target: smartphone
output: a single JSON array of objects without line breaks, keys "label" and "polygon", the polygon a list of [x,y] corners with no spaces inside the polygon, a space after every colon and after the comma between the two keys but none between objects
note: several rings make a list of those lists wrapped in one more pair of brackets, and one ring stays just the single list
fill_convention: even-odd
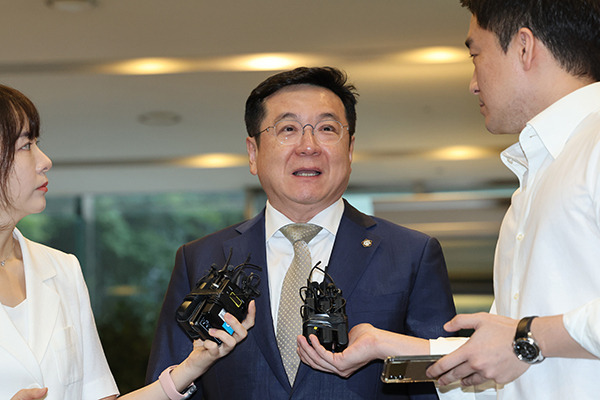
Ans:
[{"label": "smartphone", "polygon": [[402,383],[435,381],[435,379],[427,377],[425,373],[428,367],[444,356],[442,355],[421,355],[419,356],[396,356],[385,358],[381,380],[385,383]]}]

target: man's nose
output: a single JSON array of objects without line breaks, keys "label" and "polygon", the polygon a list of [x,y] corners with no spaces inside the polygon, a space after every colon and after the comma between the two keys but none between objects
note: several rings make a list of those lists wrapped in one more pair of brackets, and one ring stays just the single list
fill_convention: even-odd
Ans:
[{"label": "man's nose", "polygon": [[306,124],[303,128],[303,132],[301,137],[300,142],[298,147],[304,152],[305,150],[310,152],[311,151],[315,151],[320,146],[314,134],[314,127],[310,124]]},{"label": "man's nose", "polygon": [[471,94],[477,95],[479,93],[479,89],[477,80],[476,73],[474,72],[471,79],[469,86],[469,90]]}]

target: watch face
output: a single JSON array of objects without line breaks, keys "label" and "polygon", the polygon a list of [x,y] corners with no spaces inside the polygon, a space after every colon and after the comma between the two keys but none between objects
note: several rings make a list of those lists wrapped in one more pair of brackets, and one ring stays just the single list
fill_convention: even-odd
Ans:
[{"label": "watch face", "polygon": [[532,362],[536,360],[539,356],[540,352],[538,346],[534,343],[533,343],[528,339],[517,339],[513,345],[514,351],[518,358],[526,362]]}]

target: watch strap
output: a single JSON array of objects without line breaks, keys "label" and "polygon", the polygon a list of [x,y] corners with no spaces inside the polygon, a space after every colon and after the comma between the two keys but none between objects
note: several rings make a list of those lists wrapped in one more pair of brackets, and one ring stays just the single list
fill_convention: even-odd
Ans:
[{"label": "watch strap", "polygon": [[517,326],[517,327],[514,339],[517,340],[519,338],[527,338],[529,335],[531,327],[532,322],[534,318],[537,318],[537,316],[528,316],[530,317],[525,317],[520,320]]},{"label": "watch strap", "polygon": [[184,393],[179,392],[176,388],[171,376],[171,371],[177,366],[170,366],[161,373],[159,377],[159,382],[163,390],[167,396],[171,400],[179,400],[188,399],[192,394],[196,392],[196,387],[194,383],[189,386]]}]

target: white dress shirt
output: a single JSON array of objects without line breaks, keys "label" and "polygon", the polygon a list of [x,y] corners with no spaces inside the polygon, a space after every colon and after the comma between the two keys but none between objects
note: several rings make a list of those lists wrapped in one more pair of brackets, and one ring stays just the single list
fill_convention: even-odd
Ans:
[{"label": "white dress shirt", "polygon": [[[267,202],[265,213],[265,232],[266,240],[267,268],[272,315],[275,331],[277,326],[277,319],[281,289],[285,275],[293,259],[294,253],[292,244],[278,229],[293,222]],[[313,265],[320,261],[319,268],[324,269],[328,265],[337,232],[344,209],[344,200],[340,199],[311,219],[308,223],[315,224],[323,228],[308,244]],[[322,281],[323,275],[316,270],[312,277],[314,281]]]},{"label": "white dress shirt", "polygon": [[[520,134],[519,141],[502,153],[502,161],[519,177],[520,187],[513,195],[510,207],[502,223],[494,263],[494,282],[495,302],[491,312],[517,319],[531,315],[546,316],[564,314],[563,320],[567,330],[574,339],[593,354],[600,357],[600,83],[595,83],[569,94],[532,119]],[[549,358],[539,364],[533,365],[518,379],[497,390],[497,398],[509,400],[542,399],[546,400],[583,399],[599,399],[600,395],[596,380],[600,371],[600,360]]]}]

